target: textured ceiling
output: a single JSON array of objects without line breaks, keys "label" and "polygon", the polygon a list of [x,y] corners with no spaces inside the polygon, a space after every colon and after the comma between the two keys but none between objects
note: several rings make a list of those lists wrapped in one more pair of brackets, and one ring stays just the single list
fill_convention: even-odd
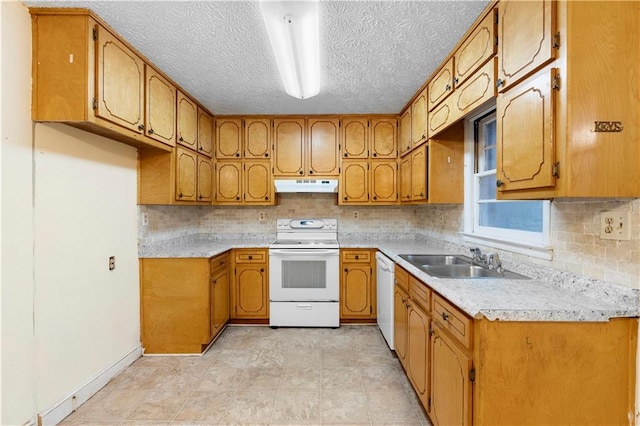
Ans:
[{"label": "textured ceiling", "polygon": [[80,1],[46,0],[25,2],[30,6],[65,7],[85,7],[93,10],[150,60],[215,114],[297,114],[398,113],[446,56],[485,7],[489,0],[465,1],[320,1],[321,57],[321,93],[312,99],[300,100],[286,96],[256,1]]}]

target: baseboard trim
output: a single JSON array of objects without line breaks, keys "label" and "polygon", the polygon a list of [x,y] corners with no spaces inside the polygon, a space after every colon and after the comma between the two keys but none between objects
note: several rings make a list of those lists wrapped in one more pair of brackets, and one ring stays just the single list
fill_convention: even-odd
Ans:
[{"label": "baseboard trim", "polygon": [[114,377],[120,372],[130,365],[142,355],[142,349],[141,345],[137,345],[118,360],[80,386],[52,408],[40,413],[42,425],[54,425],[60,422],[75,410],[103,387]]}]

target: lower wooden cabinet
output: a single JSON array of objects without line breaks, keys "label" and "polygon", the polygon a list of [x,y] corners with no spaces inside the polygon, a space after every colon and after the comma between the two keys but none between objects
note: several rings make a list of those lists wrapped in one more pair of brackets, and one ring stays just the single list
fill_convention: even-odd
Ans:
[{"label": "lower wooden cabinet", "polygon": [[394,337],[395,351],[398,358],[406,371],[408,368],[407,349],[408,335],[408,313],[409,303],[407,294],[397,283],[394,288]]},{"label": "lower wooden cabinet", "polygon": [[233,274],[231,286],[231,304],[232,308],[231,319],[265,320],[269,318],[268,253],[268,249],[255,249],[236,249],[232,250],[232,262]]},{"label": "lower wooden cabinet", "polygon": [[414,302],[410,302],[407,311],[408,345],[407,374],[424,407],[428,407],[430,392],[429,374],[430,358],[430,337],[431,319],[424,309]]},{"label": "lower wooden cabinet", "polygon": [[367,249],[342,249],[341,256],[340,305],[340,316],[341,320],[372,320],[376,318],[376,288],[374,267],[375,259],[375,250]]},{"label": "lower wooden cabinet", "polygon": [[[215,277],[212,273],[212,266],[215,262],[205,258],[140,258],[141,318],[142,344],[146,354],[185,353],[200,354],[227,323],[228,301],[228,267],[226,260],[222,267],[217,267]],[[227,254],[214,258],[219,262]]]}]

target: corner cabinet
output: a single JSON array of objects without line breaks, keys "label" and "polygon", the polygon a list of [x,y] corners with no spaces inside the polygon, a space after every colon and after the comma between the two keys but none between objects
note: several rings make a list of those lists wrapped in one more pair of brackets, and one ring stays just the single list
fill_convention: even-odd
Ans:
[{"label": "corner cabinet", "polygon": [[497,100],[497,199],[541,199],[571,197],[601,197],[630,198],[640,196],[640,113],[638,108],[640,64],[640,16],[635,2],[561,2],[539,0],[530,2],[500,1],[498,62],[499,94]]},{"label": "corner cabinet", "polygon": [[340,288],[340,321],[363,320],[374,320],[376,317],[376,298],[377,298],[374,268],[375,260],[375,250],[367,249],[341,249],[341,262],[340,267],[341,271]]},{"label": "corner cabinet", "polygon": [[229,290],[228,271],[228,254],[223,254],[211,259],[201,258],[140,258],[141,320],[141,336],[142,344],[147,354],[200,354],[228,322],[228,294]]},{"label": "corner cabinet", "polygon": [[233,273],[231,287],[231,303],[232,309],[231,318],[237,320],[268,320],[269,316],[268,249],[235,249],[231,251]]}]

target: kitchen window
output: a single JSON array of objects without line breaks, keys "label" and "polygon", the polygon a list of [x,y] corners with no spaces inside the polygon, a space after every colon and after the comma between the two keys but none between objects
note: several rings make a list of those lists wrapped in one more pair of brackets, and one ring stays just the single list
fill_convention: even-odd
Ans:
[{"label": "kitchen window", "polygon": [[496,149],[497,124],[495,109],[470,119],[465,122],[465,160],[467,172],[465,178],[465,230],[464,235],[466,241],[543,258],[551,259],[551,252],[548,246],[549,232],[549,219],[550,201],[515,201],[497,200],[496,175],[497,154]]}]

